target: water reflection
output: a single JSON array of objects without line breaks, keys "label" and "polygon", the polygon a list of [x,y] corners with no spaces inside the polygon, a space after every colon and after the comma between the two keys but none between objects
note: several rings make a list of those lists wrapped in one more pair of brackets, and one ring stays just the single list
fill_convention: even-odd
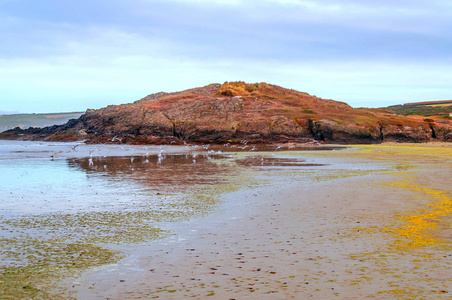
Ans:
[{"label": "water reflection", "polygon": [[234,172],[239,172],[238,168],[249,167],[275,167],[295,169],[306,167],[315,167],[324,166],[327,164],[313,163],[308,163],[303,159],[295,157],[290,158],[284,157],[265,156],[248,154],[245,158],[233,159],[233,155],[215,154],[209,154],[201,152],[196,152],[176,155],[172,154],[166,155],[161,152],[156,155],[140,156],[121,156],[76,158],[68,159],[68,165],[72,168],[77,168],[84,171],[89,174],[106,176],[114,180],[131,180],[138,183],[144,187],[154,189],[170,189],[173,191],[182,191],[189,186],[203,184],[214,184],[225,183],[228,181],[226,175],[233,175]]},{"label": "water reflection", "polygon": [[229,156],[217,154],[211,155],[203,153],[191,153],[175,155],[166,155],[162,152],[156,155],[142,156],[130,156],[92,157],[67,159],[70,168],[77,168],[82,170],[89,174],[94,174],[103,175],[115,180],[131,180],[136,181],[148,188],[158,188],[167,187],[173,190],[184,190],[188,185],[207,184],[215,184],[227,182],[224,175],[229,174],[234,171],[234,164],[225,163],[231,158]]}]

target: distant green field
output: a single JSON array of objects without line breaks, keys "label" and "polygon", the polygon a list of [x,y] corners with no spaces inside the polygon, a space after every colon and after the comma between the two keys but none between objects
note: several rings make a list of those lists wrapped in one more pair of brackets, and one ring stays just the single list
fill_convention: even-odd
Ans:
[{"label": "distant green field", "polygon": [[31,127],[44,127],[48,126],[64,124],[71,119],[75,119],[81,116],[84,112],[72,112],[68,113],[62,113],[40,114],[22,114],[0,115],[0,132],[17,127],[25,129]]},{"label": "distant green field", "polygon": [[452,100],[447,100],[443,101],[433,101],[413,103],[409,103],[401,105],[397,105],[386,107],[385,109],[391,110],[395,112],[400,115],[410,115],[433,116],[440,116],[449,117],[449,114],[452,113]]}]

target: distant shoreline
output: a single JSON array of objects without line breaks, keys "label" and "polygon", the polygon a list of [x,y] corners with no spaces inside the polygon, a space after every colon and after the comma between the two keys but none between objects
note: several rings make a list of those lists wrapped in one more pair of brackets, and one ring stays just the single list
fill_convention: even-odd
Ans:
[{"label": "distant shoreline", "polygon": [[0,115],[0,132],[2,132],[18,127],[22,129],[26,129],[32,127],[46,127],[56,125],[60,125],[65,123],[71,119],[76,119],[80,117],[85,112],[62,112],[60,113],[15,113]]}]

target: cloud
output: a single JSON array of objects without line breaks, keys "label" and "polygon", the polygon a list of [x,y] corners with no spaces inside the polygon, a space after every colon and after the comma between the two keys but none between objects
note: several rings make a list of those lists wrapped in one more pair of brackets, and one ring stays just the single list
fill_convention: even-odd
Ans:
[{"label": "cloud", "polygon": [[[135,100],[149,93],[162,90],[173,91],[228,80],[265,81],[358,105],[396,101],[409,96],[423,100],[443,98],[450,92],[450,71],[445,67],[452,63],[451,17],[452,7],[448,1],[407,1],[309,0],[213,1],[191,0],[146,0],[120,1],[92,0],[88,5],[82,1],[23,0],[9,1],[0,0],[0,82],[0,108],[10,110],[17,110],[26,107],[39,109],[49,102],[47,109],[76,110]],[[20,103],[25,105],[2,107],[6,101],[12,105]]]},{"label": "cloud", "polygon": [[[421,2],[412,1],[410,6],[381,1],[340,1],[326,0],[320,1],[294,0],[230,1],[173,0],[161,1],[133,1],[128,6],[114,1],[108,6],[104,1],[96,0],[88,7],[71,0],[70,10],[60,4],[53,8],[52,16],[36,3],[26,10],[10,9],[17,25],[9,25],[0,37],[3,46],[0,52],[2,56],[18,57],[27,55],[37,57],[62,53],[66,50],[61,44],[71,39],[75,43],[86,43],[85,35],[94,35],[96,28],[104,28],[141,36],[156,44],[171,45],[173,55],[193,57],[200,56],[212,59],[221,56],[254,59],[278,59],[284,61],[354,59],[367,58],[381,60],[394,59],[399,60],[422,59],[449,60],[451,43],[448,33],[452,29],[449,20],[451,10],[441,10],[438,3],[427,6]],[[132,47],[122,46],[125,50],[135,52]],[[422,22],[414,12],[423,14]],[[29,10],[34,10],[31,18]],[[117,40],[123,39],[118,35]]]},{"label": "cloud", "polygon": [[[5,110],[20,110],[24,112],[49,112],[85,110],[87,108],[98,108],[111,104],[127,103],[141,98],[150,93],[161,91],[170,92],[210,84],[208,83],[241,80],[249,82],[267,82],[310,93],[321,97],[344,101],[354,106],[381,106],[420,100],[450,99],[450,84],[452,76],[447,65],[434,65],[421,63],[405,65],[383,64],[378,65],[373,62],[363,61],[358,62],[316,63],[283,63],[276,61],[263,63],[259,61],[220,59],[215,61],[198,59],[179,59],[169,56],[165,59],[155,56],[155,52],[147,55],[110,55],[107,60],[80,62],[78,56],[61,57],[39,62],[31,60],[0,61],[0,69],[9,71],[0,73],[0,81],[4,83],[2,90],[2,99],[7,99]],[[14,106],[19,102],[21,107]]]}]

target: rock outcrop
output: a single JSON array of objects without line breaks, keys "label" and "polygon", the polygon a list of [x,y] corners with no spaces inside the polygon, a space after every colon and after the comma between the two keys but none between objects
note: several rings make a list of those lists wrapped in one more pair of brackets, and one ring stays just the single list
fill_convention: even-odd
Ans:
[{"label": "rock outcrop", "polygon": [[200,143],[238,143],[246,140],[250,143],[262,143],[307,142],[315,140],[327,143],[379,143],[383,141],[410,142],[425,142],[433,140],[452,141],[452,123],[448,120],[424,119],[420,117],[406,117],[397,115],[389,110],[377,109],[353,108],[342,102],[322,99],[308,94],[265,83],[247,84],[243,82],[227,82],[222,85],[214,84],[181,92],[153,94],[129,104],[113,105],[97,110],[87,110],[84,115],[63,125],[43,128],[15,129],[0,134],[0,138],[59,140],[85,140],[90,143],[116,142],[137,144]]}]

